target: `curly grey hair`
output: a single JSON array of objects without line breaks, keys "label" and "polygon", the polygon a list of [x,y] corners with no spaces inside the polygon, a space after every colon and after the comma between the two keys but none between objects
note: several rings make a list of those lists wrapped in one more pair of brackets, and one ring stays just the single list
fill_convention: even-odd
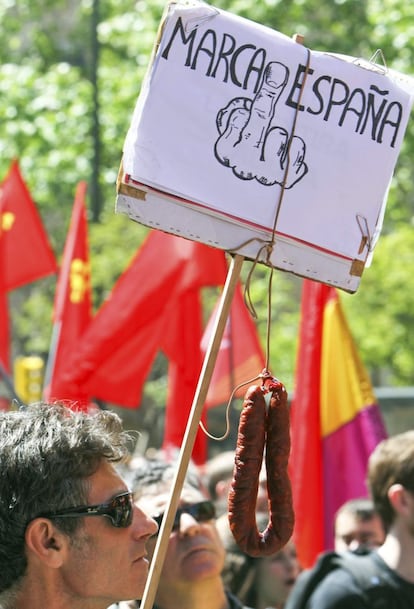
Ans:
[{"label": "curly grey hair", "polygon": [[[25,531],[28,523],[39,514],[86,503],[88,499],[88,490],[87,478],[93,474],[104,460],[115,463],[123,461],[129,454],[130,435],[123,430],[122,422],[118,415],[109,411],[97,411],[93,413],[72,410],[65,405],[40,403],[14,411],[0,412],[0,602],[4,603],[7,598],[7,591],[12,591],[24,575],[27,567],[25,548]],[[73,535],[80,525],[80,518],[56,520],[56,524],[66,535]]]}]

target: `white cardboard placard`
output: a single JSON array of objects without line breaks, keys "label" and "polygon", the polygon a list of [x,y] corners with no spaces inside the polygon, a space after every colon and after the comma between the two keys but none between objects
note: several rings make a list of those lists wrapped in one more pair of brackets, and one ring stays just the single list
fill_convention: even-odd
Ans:
[{"label": "white cardboard placard", "polygon": [[169,4],[125,142],[117,196],[116,209],[145,225],[212,245],[279,268],[353,292],[357,290],[364,267],[371,256],[381,230],[387,194],[411,110],[414,87],[409,77],[353,58],[312,51],[276,31],[202,3]]}]

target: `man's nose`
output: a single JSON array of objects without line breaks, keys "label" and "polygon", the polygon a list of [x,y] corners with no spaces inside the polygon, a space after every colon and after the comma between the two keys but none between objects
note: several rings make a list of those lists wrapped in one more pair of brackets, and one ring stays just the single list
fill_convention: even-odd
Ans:
[{"label": "man's nose", "polygon": [[190,514],[185,512],[180,515],[179,530],[180,535],[191,535],[197,533],[200,527],[199,522]]},{"label": "man's nose", "polygon": [[158,526],[155,520],[154,520],[139,508],[135,504],[134,508],[133,519],[132,525],[137,532],[137,535],[141,537],[150,537],[157,534],[158,530]]},{"label": "man's nose", "polygon": [[351,551],[357,551],[363,544],[356,538],[349,543],[348,548]]}]

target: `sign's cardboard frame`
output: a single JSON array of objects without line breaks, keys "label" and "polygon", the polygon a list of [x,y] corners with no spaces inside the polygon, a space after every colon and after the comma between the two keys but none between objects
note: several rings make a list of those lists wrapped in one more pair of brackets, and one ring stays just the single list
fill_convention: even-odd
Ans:
[{"label": "sign's cardboard frame", "polygon": [[116,210],[144,225],[204,243],[289,272],[337,287],[352,293],[358,289],[363,270],[370,261],[382,227],[387,194],[412,105],[414,87],[411,79],[374,64],[341,56],[312,51],[277,32],[199,2],[179,2],[168,5],[128,133],[117,186]]}]

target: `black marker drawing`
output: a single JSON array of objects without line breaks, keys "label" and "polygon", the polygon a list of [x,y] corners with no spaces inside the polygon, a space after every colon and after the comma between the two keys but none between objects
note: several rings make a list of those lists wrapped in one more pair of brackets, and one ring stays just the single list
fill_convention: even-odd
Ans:
[{"label": "black marker drawing", "polygon": [[216,123],[220,135],[215,144],[215,155],[220,163],[231,168],[237,177],[244,180],[256,179],[262,184],[268,186],[278,184],[287,189],[292,187],[305,176],[308,170],[305,160],[306,145],[302,138],[295,136],[291,137],[286,129],[280,126],[271,126],[275,115],[277,103],[288,81],[289,69],[280,62],[270,62],[265,69],[261,86],[253,100],[243,97],[234,98],[217,114]]}]

